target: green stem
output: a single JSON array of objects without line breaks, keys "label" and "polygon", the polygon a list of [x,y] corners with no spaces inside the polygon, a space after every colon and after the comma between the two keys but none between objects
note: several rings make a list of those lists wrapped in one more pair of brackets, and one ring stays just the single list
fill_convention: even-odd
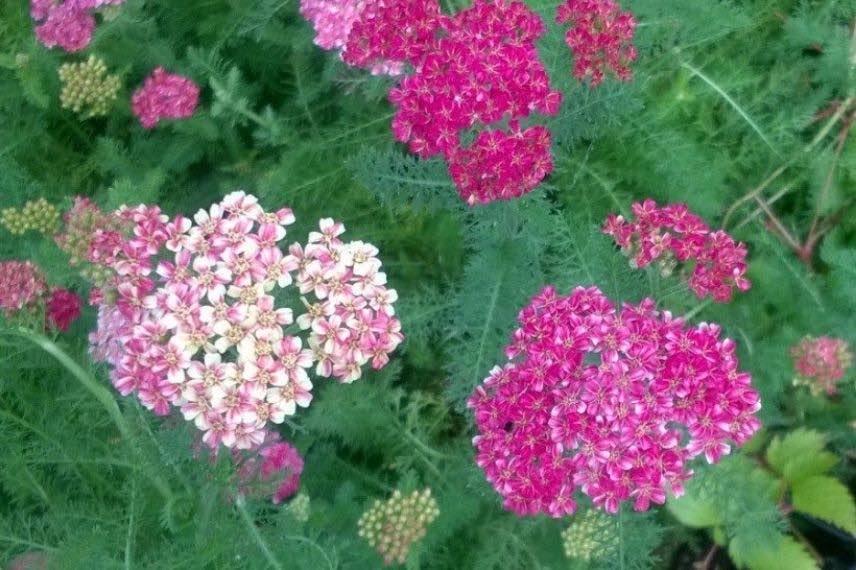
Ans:
[{"label": "green stem", "polygon": [[237,496],[235,503],[248,531],[259,547],[265,556],[270,566],[276,570],[283,570],[282,566],[277,560],[271,551],[266,542],[259,532],[246,507],[246,502],[244,497],[240,492]]},{"label": "green stem", "polygon": [[[53,341],[42,335],[26,329],[15,329],[12,333],[27,340],[53,357],[88,391],[99,401],[115,424],[124,441],[131,449],[132,432],[116,401],[108,390],[99,384],[95,378],[87,372]],[[148,474],[149,478],[168,503],[172,503],[174,495],[165,481],[155,474]]]},{"label": "green stem", "polygon": [[125,419],[122,415],[117,403],[108,390],[101,385],[54,342],[44,336],[25,329],[17,329],[14,333],[26,339],[50,355],[66,368],[79,383],[99,401],[115,424],[123,438],[127,440],[131,439],[131,431]]}]

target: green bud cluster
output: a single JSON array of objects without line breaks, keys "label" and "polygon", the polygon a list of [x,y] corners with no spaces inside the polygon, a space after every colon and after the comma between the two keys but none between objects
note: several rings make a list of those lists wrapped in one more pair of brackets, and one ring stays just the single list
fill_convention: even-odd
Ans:
[{"label": "green bud cluster", "polygon": [[116,99],[121,85],[119,77],[115,75],[108,75],[106,65],[103,60],[91,54],[85,62],[63,64],[59,69],[59,76],[63,85],[60,97],[63,108],[69,109],[85,118],[106,115]]},{"label": "green bud cluster", "polygon": [[310,498],[308,494],[301,492],[294,497],[291,501],[288,508],[292,516],[299,522],[305,522],[309,519],[310,513]]},{"label": "green bud cluster", "polygon": [[565,554],[568,558],[588,561],[606,556],[617,544],[613,522],[609,516],[599,511],[589,510],[575,516],[573,521],[562,533],[563,545]]},{"label": "green bud cluster", "polygon": [[383,557],[385,564],[403,564],[413,544],[425,536],[427,527],[440,514],[436,500],[432,497],[430,488],[420,491],[416,491],[404,497],[399,490],[395,490],[391,498],[386,501],[376,500],[370,509],[363,513],[358,523],[360,537],[364,538]]},{"label": "green bud cluster", "polygon": [[59,230],[60,214],[56,206],[48,202],[43,198],[27,202],[22,209],[14,208],[4,208],[0,214],[0,222],[12,235],[20,235],[32,230],[48,235],[53,235]]}]

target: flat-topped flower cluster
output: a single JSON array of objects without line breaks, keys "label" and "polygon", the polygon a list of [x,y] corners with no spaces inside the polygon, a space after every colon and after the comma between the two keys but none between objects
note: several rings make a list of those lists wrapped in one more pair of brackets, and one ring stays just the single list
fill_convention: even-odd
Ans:
[{"label": "flat-topped flower cluster", "polygon": [[163,67],[158,67],[145,80],[142,86],[134,92],[131,102],[133,112],[138,118],[142,126],[147,129],[154,128],[162,119],[183,119],[191,117],[194,113],[198,105],[200,90],[197,84],[187,77],[167,72]]},{"label": "flat-topped flower cluster", "polygon": [[568,296],[559,296],[553,287],[547,287],[518,315],[519,325],[506,351],[510,363],[494,369],[467,402],[474,411],[479,435],[474,439],[478,464],[504,500],[505,507],[520,515],[548,514],[557,518],[576,511],[575,492],[587,494],[597,507],[614,514],[623,501],[632,501],[635,510],[646,511],[652,503],[662,504],[669,492],[679,496],[692,473],[687,464],[691,458],[703,454],[711,464],[730,452],[730,442],[742,445],[760,426],[755,414],[760,408],[759,396],[752,388],[750,375],[740,371],[733,341],[720,338],[720,329],[715,323],[689,327],[668,312],[658,312],[650,299],[617,307],[596,288],[577,288]]},{"label": "flat-topped flower cluster", "polygon": [[[365,363],[379,369],[403,338],[394,311],[395,291],[387,288],[376,248],[363,242],[343,243],[339,238],[345,227],[328,219],[321,220],[319,232],[311,232],[307,245],[293,244],[286,255],[277,244],[286,237],[286,227],[295,221],[291,209],[264,212],[254,196],[237,191],[190,219],[180,216],[171,219],[154,206],[124,207],[105,219],[104,227],[94,227],[86,247],[88,261],[101,268],[102,284],[92,292],[91,301],[98,306],[98,328],[91,336],[93,356],[111,365],[110,379],[122,395],[136,394],[143,405],[162,416],[177,408],[204,433],[203,440],[214,449],[221,444],[242,449],[256,448],[265,440],[267,422],[280,423],[310,402],[312,385],[307,371],[316,363],[315,373],[349,383],[360,377]],[[295,275],[301,294],[314,296],[314,304],[303,297],[298,318],[282,301]],[[101,218],[91,212],[91,204],[80,203],[81,223],[69,222],[75,236],[64,241],[81,245],[80,230]],[[308,330],[308,344],[298,335]]]},{"label": "flat-topped flower cluster", "polygon": [[51,48],[57,46],[68,52],[78,52],[90,44],[96,25],[94,11],[106,6],[123,4],[124,0],[31,0],[30,14],[33,20],[37,22],[36,31],[37,39],[45,46]]},{"label": "flat-topped flower cluster", "polygon": [[609,72],[614,73],[617,78],[624,81],[630,80],[632,74],[629,66],[637,57],[636,49],[632,44],[636,23],[633,13],[621,11],[619,5],[612,0],[566,0],[557,8],[556,17],[557,23],[569,23],[570,26],[566,33],[566,42],[574,55],[573,76],[581,80],[589,78],[592,86],[598,86]]},{"label": "flat-topped flower cluster", "polygon": [[625,220],[623,216],[610,215],[604,224],[603,232],[613,237],[616,243],[632,260],[633,266],[641,268],[657,262],[664,274],[670,273],[677,264],[687,265],[693,264],[688,283],[691,290],[700,298],[710,295],[716,302],[727,302],[731,300],[734,290],[747,291],[752,283],[747,279],[746,246],[721,230],[714,231],[698,216],[694,214],[683,204],[671,204],[660,208],[651,198],[631,205],[636,221]]},{"label": "flat-topped flower cluster", "polygon": [[[373,73],[406,74],[390,92],[390,100],[397,109],[392,128],[396,139],[409,145],[410,150],[423,158],[442,155],[461,196],[470,205],[510,199],[532,191],[552,170],[551,135],[546,127],[522,124],[534,114],[555,115],[562,101],[561,93],[552,89],[535,44],[546,31],[542,18],[521,2],[502,0],[475,0],[470,7],[449,16],[442,13],[437,0],[301,0],[301,13],[316,27],[316,43],[326,49],[337,49],[347,65],[370,69]],[[618,79],[629,80],[627,65],[636,55],[629,43],[635,26],[631,15],[617,14],[601,2],[571,3],[558,9],[559,22],[573,22],[568,43],[577,55],[577,76],[592,76],[592,86],[602,81],[606,67],[615,69]],[[475,141],[466,145],[463,134],[475,129]]]},{"label": "flat-topped flower cluster", "polygon": [[791,354],[797,374],[794,384],[808,386],[812,393],[816,395],[823,393],[830,395],[838,394],[839,390],[838,384],[845,376],[853,362],[853,356],[848,342],[843,339],[826,336],[816,337],[806,336],[796,345],[791,348]]}]

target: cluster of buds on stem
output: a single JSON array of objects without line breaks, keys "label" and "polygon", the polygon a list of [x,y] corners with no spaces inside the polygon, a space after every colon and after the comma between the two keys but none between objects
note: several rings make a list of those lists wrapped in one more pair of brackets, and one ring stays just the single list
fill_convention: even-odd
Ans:
[{"label": "cluster of buds on stem", "polygon": [[59,69],[59,76],[62,83],[62,89],[60,97],[62,107],[80,115],[84,118],[103,116],[107,114],[114,103],[121,87],[120,78],[116,75],[108,74],[105,62],[100,58],[91,54],[86,61],[77,63],[65,63]]},{"label": "cluster of buds on stem", "polygon": [[589,509],[575,516],[568,527],[561,532],[564,552],[567,558],[588,561],[598,559],[608,555],[617,545],[617,537],[614,532],[614,520],[598,510]]},{"label": "cluster of buds on stem", "polygon": [[431,494],[431,490],[427,488],[421,491],[417,491],[405,496],[398,490],[394,491],[392,497],[386,501],[376,500],[370,509],[365,512],[358,521],[359,536],[365,539],[383,557],[385,564],[403,564],[414,544],[425,536],[428,527],[439,515],[439,509],[436,501]]},{"label": "cluster of buds on stem", "polygon": [[54,235],[59,229],[60,214],[58,208],[43,198],[38,199],[26,202],[23,208],[4,208],[0,214],[0,223],[13,235],[21,235],[29,231],[34,231],[46,235]]}]

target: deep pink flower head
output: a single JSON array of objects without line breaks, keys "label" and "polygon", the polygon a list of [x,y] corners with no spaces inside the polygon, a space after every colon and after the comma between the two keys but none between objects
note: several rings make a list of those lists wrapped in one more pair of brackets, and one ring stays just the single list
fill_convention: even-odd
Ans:
[{"label": "deep pink flower head", "polygon": [[486,130],[481,132],[470,147],[459,149],[449,155],[449,172],[457,187],[460,195],[470,205],[487,203],[497,200],[506,200],[521,196],[533,190],[553,168],[551,148],[551,136],[549,130],[541,126],[534,126],[524,130],[516,130],[509,133],[497,130]]},{"label": "deep pink flower head", "polygon": [[646,511],[652,503],[662,504],[669,492],[680,495],[692,472],[686,465],[692,457],[703,454],[711,464],[730,452],[730,442],[743,445],[760,426],[755,414],[761,408],[758,394],[752,389],[750,375],[740,371],[733,341],[720,338],[720,328],[712,323],[690,328],[667,312],[658,312],[651,299],[618,308],[596,288],[577,288],[567,297],[558,296],[553,287],[547,287],[518,315],[519,325],[506,352],[511,362],[495,368],[467,402],[475,412],[477,461],[496,490],[504,497],[505,507],[522,516],[546,513],[556,518],[575,512],[577,490],[590,497],[596,506],[614,514],[623,501],[633,501],[635,510]]},{"label": "deep pink flower head", "polygon": [[12,316],[21,311],[35,308],[37,304],[42,302],[47,292],[47,286],[44,274],[39,268],[29,261],[2,261],[0,265],[0,309],[7,317]]},{"label": "deep pink flower head", "polygon": [[48,48],[58,46],[68,52],[77,52],[88,46],[91,41],[96,24],[92,11],[105,5],[119,5],[125,0],[31,0],[31,17],[40,24],[36,26],[36,35],[39,41]]},{"label": "deep pink flower head", "polygon": [[75,293],[65,289],[57,288],[52,291],[46,305],[46,314],[48,325],[61,331],[66,331],[72,323],[80,317],[82,303],[80,297]]},{"label": "deep pink flower head", "polygon": [[631,12],[621,12],[619,5],[612,0],[566,0],[557,8],[556,17],[557,23],[570,23],[571,27],[566,34],[566,42],[574,56],[573,76],[581,80],[588,77],[592,87],[599,85],[609,71],[613,72],[619,80],[628,81],[631,77],[630,63],[636,59],[637,53],[632,43],[636,22]]},{"label": "deep pink flower head", "polygon": [[[323,0],[302,0],[301,13],[316,26],[316,43],[327,49],[341,49],[342,58],[349,65],[371,69],[375,73],[400,74],[406,65],[414,71],[390,91],[389,99],[397,109],[392,125],[394,136],[422,158],[442,155],[462,197],[471,205],[520,196],[534,189],[552,169],[551,136],[544,127],[521,128],[519,121],[536,113],[556,115],[562,95],[550,88],[548,76],[540,60],[535,43],[545,30],[543,20],[522,2],[503,0],[476,0],[471,7],[450,16],[442,14],[437,0],[365,0],[342,2]],[[461,135],[472,129],[477,130],[474,142],[466,148]]]},{"label": "deep pink flower head", "polygon": [[808,385],[813,394],[819,394],[824,392],[829,395],[834,395],[838,393],[838,383],[843,379],[853,362],[853,355],[846,340],[824,336],[817,338],[807,336],[791,349],[791,353],[797,373],[796,384],[801,385]]},{"label": "deep pink flower head", "polygon": [[301,475],[304,468],[304,461],[297,449],[287,442],[280,441],[279,435],[274,432],[268,432],[263,443],[259,448],[244,452],[233,450],[233,458],[238,466],[238,486],[242,493],[256,495],[261,494],[260,487],[265,494],[270,494],[273,504],[280,504],[294,495],[299,488]]},{"label": "deep pink flower head", "polygon": [[151,129],[162,119],[181,119],[191,117],[195,111],[199,101],[200,89],[190,78],[168,73],[163,67],[158,67],[145,81],[142,87],[133,94],[132,101],[132,112],[137,116],[144,128]]},{"label": "deep pink flower head", "polygon": [[347,39],[342,56],[344,61],[350,65],[370,69],[386,65],[400,73],[404,63],[417,64],[428,50],[432,48],[443,18],[440,12],[439,3],[435,0],[369,0],[354,22]]},{"label": "deep pink flower head", "polygon": [[688,280],[689,287],[700,299],[710,294],[716,302],[729,302],[735,289],[746,292],[752,284],[745,276],[747,269],[745,244],[736,242],[722,230],[712,231],[700,217],[690,212],[685,204],[672,204],[661,208],[651,199],[631,205],[636,221],[626,221],[623,216],[609,215],[604,225],[603,232],[613,237],[617,245],[632,258],[635,267],[644,267],[656,261],[665,275],[670,273],[675,265],[682,264],[687,271],[692,267]]},{"label": "deep pink flower head", "polygon": [[520,2],[477,0],[472,6],[445,20],[441,36],[415,65],[416,73],[406,77],[390,93],[390,100],[397,109],[392,125],[394,135],[399,141],[408,143],[410,150],[424,158],[440,154],[448,158],[462,148],[461,135],[464,130],[484,127],[529,116],[533,113],[556,114],[561,100],[561,93],[550,89],[548,76],[539,59],[535,42],[545,31],[541,18]]}]

